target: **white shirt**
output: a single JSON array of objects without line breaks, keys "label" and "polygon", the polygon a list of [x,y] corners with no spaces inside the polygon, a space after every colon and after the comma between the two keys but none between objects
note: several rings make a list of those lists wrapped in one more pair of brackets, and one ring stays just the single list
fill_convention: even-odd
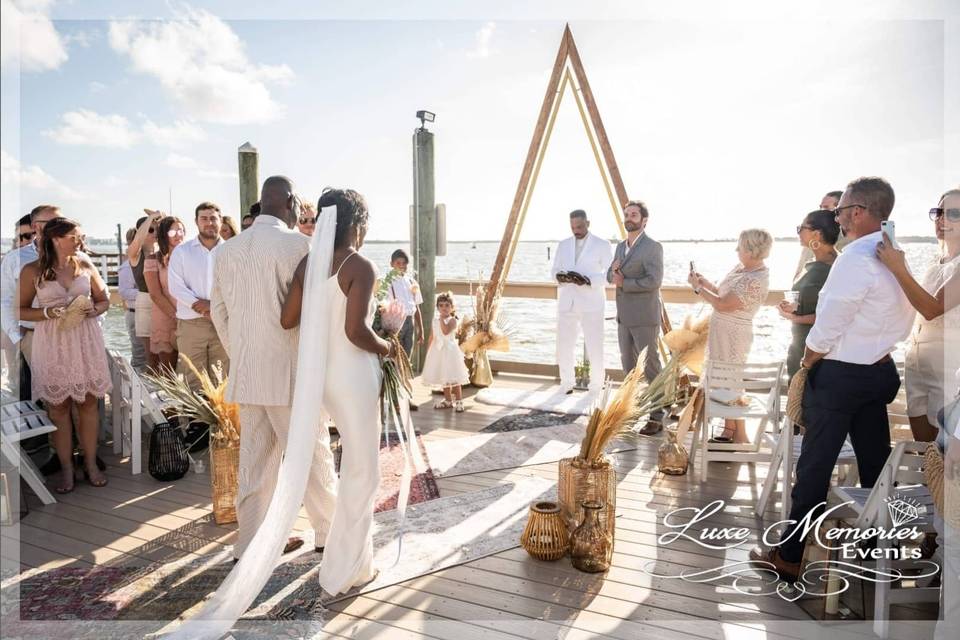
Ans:
[{"label": "white shirt", "polygon": [[423,300],[419,285],[411,275],[405,275],[394,278],[388,291],[388,298],[398,300],[402,305],[407,316],[414,316],[416,312],[418,305],[422,304]]},{"label": "white shirt", "polygon": [[134,278],[131,266],[128,260],[124,260],[118,270],[118,292],[126,304],[128,310],[134,309],[136,300],[139,290]]},{"label": "white shirt", "polygon": [[575,262],[579,260],[583,250],[586,244],[587,236],[582,237],[584,238],[575,238]]},{"label": "white shirt", "polygon": [[876,247],[883,235],[878,231],[851,242],[835,261],[820,293],[816,311],[816,320],[806,340],[806,346],[819,353],[826,353],[825,358],[855,364],[873,364],[893,351],[898,343],[910,334],[915,312],[892,273],[875,257]]},{"label": "white shirt", "polygon": [[[3,330],[15,345],[22,339],[23,335],[21,328],[33,328],[35,323],[25,321],[21,322],[17,320],[19,305],[17,291],[20,274],[24,266],[38,259],[38,249],[35,243],[31,243],[11,252],[5,256],[0,264],[0,315]],[[36,299],[32,306],[37,307]]]},{"label": "white shirt", "polygon": [[[174,249],[170,257],[168,267],[168,282],[170,294],[177,300],[177,318],[185,320],[195,319],[203,317],[192,309],[192,305],[199,300],[209,300],[211,291],[213,256],[213,249],[207,249],[200,241],[198,236],[182,243]],[[219,237],[214,249],[224,242]]]}]

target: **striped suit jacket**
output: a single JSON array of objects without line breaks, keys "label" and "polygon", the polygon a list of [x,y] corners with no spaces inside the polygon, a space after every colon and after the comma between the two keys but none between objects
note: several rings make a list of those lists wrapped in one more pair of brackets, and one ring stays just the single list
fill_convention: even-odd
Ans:
[{"label": "striped suit jacket", "polygon": [[276,406],[287,406],[291,404],[297,360],[299,329],[284,330],[280,324],[281,307],[291,285],[296,267],[309,250],[309,237],[288,228],[281,220],[269,215],[260,215],[250,228],[217,248],[214,253],[211,298],[211,316],[221,341],[230,356],[230,367],[226,395],[227,401],[245,404]]}]

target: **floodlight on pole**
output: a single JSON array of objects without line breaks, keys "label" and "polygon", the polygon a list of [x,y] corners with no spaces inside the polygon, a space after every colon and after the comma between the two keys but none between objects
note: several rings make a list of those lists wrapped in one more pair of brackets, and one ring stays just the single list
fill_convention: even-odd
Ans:
[{"label": "floodlight on pole", "polygon": [[421,122],[421,130],[425,130],[425,122],[434,122],[435,118],[435,113],[428,111],[424,110],[420,110],[416,112],[416,116]]}]

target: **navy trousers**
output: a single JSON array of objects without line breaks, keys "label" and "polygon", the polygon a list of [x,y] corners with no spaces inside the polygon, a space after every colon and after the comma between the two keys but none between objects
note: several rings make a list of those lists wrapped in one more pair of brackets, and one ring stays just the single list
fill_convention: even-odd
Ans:
[{"label": "navy trousers", "polygon": [[[810,512],[816,510],[812,517],[817,517],[827,496],[832,473],[845,439],[849,436],[856,455],[861,486],[872,489],[891,451],[887,405],[894,400],[901,384],[894,362],[887,359],[871,365],[860,365],[831,360],[821,360],[809,373],[802,403],[804,420],[806,428],[796,469],[796,482],[791,493],[792,505],[789,519],[799,522]],[[803,540],[788,529],[780,547],[781,556],[789,562],[800,562],[803,551]]]}]

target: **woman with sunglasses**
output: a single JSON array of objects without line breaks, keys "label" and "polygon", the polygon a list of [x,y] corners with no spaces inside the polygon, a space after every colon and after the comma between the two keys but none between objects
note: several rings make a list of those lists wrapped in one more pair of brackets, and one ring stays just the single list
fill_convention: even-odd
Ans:
[{"label": "woman with sunglasses", "polygon": [[[112,387],[102,332],[96,317],[107,311],[110,305],[107,288],[98,271],[87,259],[77,256],[84,239],[78,222],[59,216],[47,223],[43,231],[39,259],[26,265],[21,272],[19,284],[19,311],[21,319],[36,322],[33,340],[31,365],[33,398],[45,401],[51,419],[58,428],[53,434],[53,441],[61,467],[61,478],[54,488],[57,493],[68,493],[74,489],[72,408],[76,407],[79,418],[77,430],[84,457],[84,469],[87,480],[94,487],[106,486],[108,480],[96,464],[97,438],[99,427],[98,398],[102,398]],[[73,323],[67,310],[76,298],[87,298],[90,303],[78,323]],[[32,307],[35,297],[40,308]]]},{"label": "woman with sunglasses", "polygon": [[157,359],[150,348],[151,324],[153,304],[146,283],[144,275],[144,268],[146,257],[156,252],[156,227],[164,216],[162,212],[143,209],[147,215],[139,219],[136,226],[137,230],[132,240],[127,246],[127,257],[139,292],[135,304],[135,335],[143,341],[148,366],[157,367]]},{"label": "woman with sunglasses", "polygon": [[300,232],[307,236],[313,236],[316,227],[317,213],[315,206],[309,202],[303,201],[301,204],[301,212],[297,221],[297,227]]},{"label": "woman with sunglasses", "polygon": [[805,263],[803,275],[797,279],[792,288],[794,299],[784,299],[778,306],[779,315],[792,323],[792,339],[787,358],[787,369],[790,379],[799,370],[804,351],[806,338],[816,319],[816,309],[820,293],[832,266],[838,255],[835,246],[840,236],[840,227],[833,211],[822,209],[807,214],[797,229],[798,238],[802,246],[812,252],[815,260]]},{"label": "woman with sunglasses", "polygon": [[171,253],[185,238],[186,227],[180,219],[172,216],[166,216],[157,224],[157,240],[158,250],[145,260],[144,275],[152,303],[150,348],[157,361],[157,366],[164,369],[176,369],[178,356],[176,336],[177,330],[177,320],[176,316],[177,302],[170,292],[168,284],[168,264]]},{"label": "woman with sunglasses", "polygon": [[[955,372],[960,366],[960,350],[954,345],[945,345],[945,327],[960,328],[960,310],[957,306],[960,288],[960,199],[960,187],[948,191],[941,196],[938,206],[930,211],[930,217],[935,226],[935,234],[941,245],[941,256],[928,269],[921,282],[914,279],[907,266],[904,252],[893,247],[886,237],[878,244],[877,256],[895,277],[918,315],[905,360],[905,383],[907,399],[907,411],[914,440],[931,441],[937,436],[937,413],[945,404],[946,372]],[[948,286],[951,291],[950,301],[945,298]]]}]

